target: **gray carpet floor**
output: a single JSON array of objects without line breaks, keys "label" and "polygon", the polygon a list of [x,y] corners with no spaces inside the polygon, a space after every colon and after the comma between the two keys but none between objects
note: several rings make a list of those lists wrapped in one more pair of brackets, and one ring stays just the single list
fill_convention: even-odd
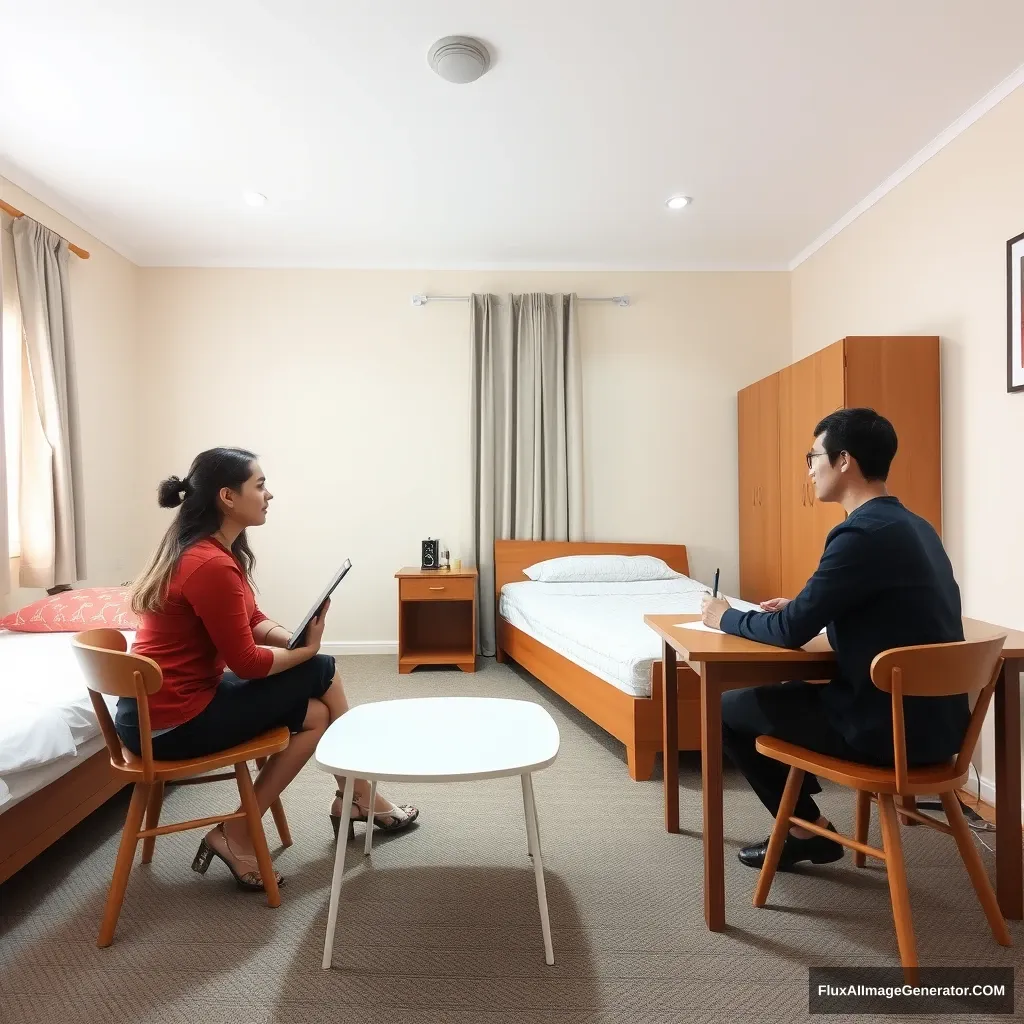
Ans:
[{"label": "gray carpet floor", "polygon": [[[128,800],[116,797],[0,888],[0,1022],[240,1024],[346,1022],[353,1024],[667,1024],[682,1021],[790,1022],[808,1018],[807,967],[898,964],[885,875],[880,865],[856,871],[848,854],[843,863],[778,876],[767,909],[750,905],[757,873],[738,865],[734,850],[767,834],[771,821],[738,775],[726,775],[727,932],[710,934],[704,926],[699,758],[681,756],[682,836],[667,835],[662,827],[660,778],[641,784],[629,780],[622,747],[521,670],[486,660],[475,675],[433,669],[399,677],[393,657],[348,657],[340,662],[352,703],[405,696],[490,695],[535,700],[551,710],[563,738],[558,760],[535,778],[556,963],[545,966],[518,779],[388,788],[388,796],[422,808],[415,830],[377,840],[370,860],[361,856],[362,825],[349,849],[332,971],[320,967],[333,859],[333,839],[327,814],[333,783],[309,764],[283,796],[295,844],[281,851],[269,814],[265,825],[278,868],[287,876],[280,909],[268,910],[261,896],[241,893],[217,860],[204,877],[189,870],[200,834],[186,833],[159,839],[153,864],[133,869],[114,945],[101,951],[94,943]],[[1015,949],[996,946],[951,841],[924,828],[903,830],[919,951],[923,965],[1017,965],[1024,937],[1020,922],[1011,922]],[[208,814],[232,800],[231,785],[168,789],[163,820]],[[827,788],[821,805],[841,829],[850,830],[853,800],[845,791]],[[993,855],[981,849],[992,876]],[[875,821],[870,841],[881,844]]]}]

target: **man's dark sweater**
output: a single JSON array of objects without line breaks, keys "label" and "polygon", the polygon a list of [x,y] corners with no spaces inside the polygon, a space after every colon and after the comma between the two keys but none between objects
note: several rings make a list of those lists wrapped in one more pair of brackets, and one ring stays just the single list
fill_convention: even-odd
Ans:
[{"label": "man's dark sweater", "polygon": [[[960,592],[939,536],[928,522],[907,510],[895,497],[885,496],[867,501],[830,532],[819,566],[800,594],[778,613],[726,611],[720,627],[726,632],[769,644],[794,649],[805,645],[825,627],[838,662],[838,676],[823,688],[822,701],[829,720],[867,760],[891,760],[893,753],[891,698],[870,682],[870,665],[876,654],[892,648],[963,640]],[[967,695],[903,699],[908,760],[912,764],[940,763],[958,752],[970,718]]]}]

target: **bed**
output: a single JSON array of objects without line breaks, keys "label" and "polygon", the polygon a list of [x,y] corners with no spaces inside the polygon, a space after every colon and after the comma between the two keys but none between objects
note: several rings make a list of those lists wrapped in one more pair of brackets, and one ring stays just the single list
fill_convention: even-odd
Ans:
[{"label": "bed", "polygon": [[[651,779],[657,753],[662,750],[662,716],[663,682],[660,643],[655,633],[642,624],[643,614],[698,612],[704,586],[688,578],[689,567],[685,545],[532,541],[496,541],[494,545],[497,661],[513,660],[626,746],[627,768],[634,781]],[[685,578],[678,580],[622,584],[550,584],[530,582],[522,570],[539,561],[577,554],[654,555]],[[679,690],[679,750],[700,750],[699,678],[687,665],[677,667]],[[734,601],[736,607],[753,607]]]},{"label": "bed", "polygon": [[124,786],[123,778],[114,773],[83,679],[71,647],[72,633],[29,633],[0,631],[0,884],[7,879]]}]

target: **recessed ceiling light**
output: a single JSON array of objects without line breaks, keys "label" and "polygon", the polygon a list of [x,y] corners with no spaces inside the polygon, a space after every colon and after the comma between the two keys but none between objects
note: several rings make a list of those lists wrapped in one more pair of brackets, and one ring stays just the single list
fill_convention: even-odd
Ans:
[{"label": "recessed ceiling light", "polygon": [[247,205],[254,207],[260,207],[266,205],[267,201],[268,201],[266,196],[260,193],[253,191],[248,191],[244,193],[244,199]]},{"label": "recessed ceiling light", "polygon": [[666,203],[669,209],[676,210],[680,210],[687,206],[692,201],[690,197],[681,195],[676,195],[668,199]]}]

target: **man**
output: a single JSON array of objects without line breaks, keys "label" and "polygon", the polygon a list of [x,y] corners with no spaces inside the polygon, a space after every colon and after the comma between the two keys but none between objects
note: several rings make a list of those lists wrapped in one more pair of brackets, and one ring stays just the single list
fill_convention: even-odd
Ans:
[{"label": "man", "polygon": [[[869,667],[876,654],[891,648],[963,640],[960,595],[949,560],[934,528],[887,493],[885,483],[898,443],[892,423],[871,409],[853,408],[835,411],[816,426],[814,444],[805,457],[818,499],[841,504],[848,516],[830,532],[817,570],[796,598],[764,601],[761,612],[738,612],[722,599],[703,599],[703,622],[728,633],[784,648],[801,648],[825,627],[839,667],[837,677],[826,685],[795,682],[725,692],[722,702],[724,748],[772,815],[777,814],[789,768],[756,752],[755,741],[759,735],[773,736],[822,753],[865,764],[893,765],[891,697],[871,684]],[[908,764],[917,765],[945,762],[958,752],[970,718],[967,695],[903,698]],[[785,871],[800,861],[825,863],[841,859],[845,848],[838,843],[793,826],[786,840],[779,868]],[[794,815],[831,829],[811,797],[822,790],[814,774],[806,774]],[[768,840],[740,849],[739,860],[760,869],[767,851]]]}]

